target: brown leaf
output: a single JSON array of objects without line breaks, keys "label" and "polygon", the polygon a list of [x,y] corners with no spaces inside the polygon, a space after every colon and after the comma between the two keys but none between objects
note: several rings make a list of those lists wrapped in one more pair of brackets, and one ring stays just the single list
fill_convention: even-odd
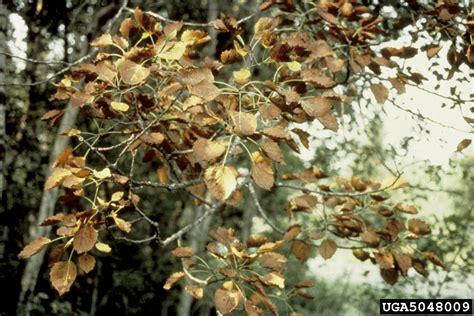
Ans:
[{"label": "brown leaf", "polygon": [[431,233],[431,230],[429,225],[423,221],[418,219],[410,219],[408,222],[408,230],[413,233],[417,235],[426,235]]},{"label": "brown leaf", "polygon": [[313,232],[310,232],[308,235],[309,238],[313,240],[317,240],[321,239],[325,236],[325,232],[323,231],[317,231]]},{"label": "brown leaf", "polygon": [[400,203],[397,203],[394,208],[399,211],[404,213],[411,214],[417,214],[418,212],[417,208],[415,206],[411,205],[404,205]]},{"label": "brown leaf", "polygon": [[429,261],[438,266],[444,268],[442,269],[446,269],[446,267],[442,260],[436,255],[433,252],[429,251],[425,251],[427,252],[423,252],[423,256],[425,256]]},{"label": "brown leaf", "polygon": [[235,127],[235,132],[240,135],[247,136],[253,135],[256,131],[257,127],[257,121],[255,116],[251,113],[242,112],[234,111],[230,111],[230,115],[233,123]]},{"label": "brown leaf", "polygon": [[178,282],[185,276],[185,273],[180,271],[181,272],[175,272],[168,277],[164,286],[162,287],[166,290],[169,290]]},{"label": "brown leaf", "polygon": [[196,85],[190,86],[188,88],[189,92],[192,94],[202,98],[207,101],[211,101],[213,100],[220,95],[221,92],[219,88],[212,83],[207,80],[202,80],[201,82]]},{"label": "brown leaf", "polygon": [[302,101],[302,107],[305,112],[310,116],[316,118],[323,117],[331,113],[331,105],[330,101],[326,98],[318,96],[315,96],[308,99]]},{"label": "brown leaf", "polygon": [[428,59],[430,59],[437,54],[441,49],[442,48],[438,45],[428,45],[426,51],[426,52]]},{"label": "brown leaf", "polygon": [[266,284],[273,286],[276,286],[282,289],[284,288],[284,282],[285,280],[283,276],[277,273],[273,272],[266,274],[261,280]]},{"label": "brown leaf", "polygon": [[202,299],[204,291],[203,292],[203,288],[197,285],[193,284],[189,284],[184,287],[185,291],[189,293],[193,298],[198,299]]},{"label": "brown leaf", "polygon": [[301,72],[301,77],[304,81],[309,82],[319,89],[322,88],[330,88],[336,85],[335,81],[328,77],[323,73],[318,70],[314,69],[306,69],[302,71]]},{"label": "brown leaf", "polygon": [[50,282],[57,292],[61,295],[69,291],[77,275],[77,270],[76,265],[72,262],[61,261],[54,264],[50,272]]},{"label": "brown leaf", "polygon": [[191,247],[177,247],[171,252],[173,256],[180,258],[193,256],[193,251]]},{"label": "brown leaf", "polygon": [[311,254],[312,246],[304,241],[300,240],[294,240],[293,242],[291,252],[302,262],[306,262],[309,258]]},{"label": "brown leaf", "polygon": [[264,139],[260,144],[261,149],[262,149],[266,156],[267,156],[271,159],[277,162],[282,163],[284,162],[283,154],[280,147],[278,143],[274,141],[269,139]]},{"label": "brown leaf", "polygon": [[258,152],[252,153],[252,158],[253,162],[251,171],[252,177],[256,184],[260,187],[264,189],[269,190],[273,187],[274,183],[274,175],[272,165],[272,161],[268,158],[262,155]]},{"label": "brown leaf", "polygon": [[216,308],[221,314],[225,315],[230,313],[238,306],[239,300],[239,294],[236,292],[231,292],[220,288],[216,290],[214,297],[214,303],[216,307]]},{"label": "brown leaf", "polygon": [[119,71],[120,76],[122,80],[125,84],[134,85],[138,84],[145,80],[150,74],[150,70],[134,62],[129,60],[124,60],[120,66]]},{"label": "brown leaf", "polygon": [[92,249],[97,241],[98,233],[96,229],[89,225],[81,227],[76,233],[75,233],[73,242],[73,246],[76,251],[80,254],[88,251]]},{"label": "brown leaf", "polygon": [[100,47],[100,48],[108,46],[115,44],[114,43],[110,34],[106,33],[107,34],[103,34],[91,42],[90,45],[94,47]]},{"label": "brown leaf", "polygon": [[42,226],[48,226],[57,224],[63,221],[64,215],[63,213],[58,213],[47,218],[39,225]]},{"label": "brown leaf", "polygon": [[259,262],[262,267],[271,269],[277,272],[282,272],[284,268],[287,261],[286,257],[278,253],[272,252],[262,254],[259,258]]},{"label": "brown leaf", "polygon": [[387,269],[381,269],[380,271],[381,275],[385,282],[391,285],[395,284],[398,280],[398,271],[394,268],[391,268]]},{"label": "brown leaf", "polygon": [[69,169],[61,168],[55,168],[47,179],[45,183],[44,188],[45,191],[53,188],[60,185],[64,179],[66,177],[72,174],[70,170]]},{"label": "brown leaf", "polygon": [[381,83],[377,84],[372,84],[370,87],[371,90],[374,95],[377,102],[377,103],[382,104],[387,100],[389,94],[389,90],[382,84]]},{"label": "brown leaf", "polygon": [[301,226],[298,224],[297,224],[290,226],[287,230],[287,231],[284,235],[282,240],[287,241],[295,239],[300,233],[301,231]]},{"label": "brown leaf", "polygon": [[219,165],[215,165],[210,167],[205,171],[204,178],[205,183],[214,198],[218,200],[226,200],[236,188],[237,184],[236,175],[237,175],[236,171],[232,168],[227,166]]},{"label": "brown leaf", "polygon": [[327,239],[325,239],[321,244],[319,248],[319,252],[324,259],[326,260],[332,257],[335,253],[337,249],[337,245],[331,240]]},{"label": "brown leaf", "polygon": [[94,269],[96,262],[96,261],[95,257],[86,253],[85,253],[78,258],[79,268],[86,273],[88,273]]},{"label": "brown leaf", "polygon": [[460,152],[462,151],[469,146],[472,142],[472,140],[470,139],[463,139],[457,146],[457,151]]},{"label": "brown leaf", "polygon": [[406,275],[409,268],[412,267],[412,261],[411,256],[410,256],[406,254],[397,254],[399,255],[395,255],[395,262],[402,275]]},{"label": "brown leaf", "polygon": [[37,253],[40,251],[52,241],[48,238],[42,236],[26,245],[23,249],[19,254],[18,256],[23,259],[24,259],[28,258]]},{"label": "brown leaf", "polygon": [[317,118],[320,123],[326,128],[334,132],[337,132],[339,127],[339,124],[336,117],[335,116],[331,114],[327,114],[327,115],[320,117]]},{"label": "brown leaf", "polygon": [[372,230],[367,230],[360,234],[361,239],[368,245],[372,247],[376,247],[379,245],[380,241],[380,239],[376,232]]},{"label": "brown leaf", "polygon": [[394,267],[395,265],[395,259],[393,255],[390,251],[382,251],[384,252],[379,252],[374,254],[375,260],[382,270],[383,269],[389,269]]},{"label": "brown leaf", "polygon": [[392,87],[396,89],[398,94],[402,94],[406,92],[405,83],[400,79],[396,77],[394,78],[390,78],[388,79],[390,82],[392,86]]},{"label": "brown leaf", "polygon": [[226,146],[225,146],[220,143],[216,141],[210,141],[203,138],[199,138],[193,145],[193,150],[194,154],[198,160],[203,161],[209,162],[215,160],[224,154],[226,150]]}]

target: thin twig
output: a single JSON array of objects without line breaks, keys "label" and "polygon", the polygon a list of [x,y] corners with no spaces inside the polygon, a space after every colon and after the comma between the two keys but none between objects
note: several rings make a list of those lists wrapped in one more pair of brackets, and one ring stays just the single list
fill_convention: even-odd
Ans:
[{"label": "thin twig", "polygon": [[285,232],[274,224],[268,217],[265,212],[260,203],[256,194],[253,184],[249,182],[248,186],[250,193],[251,194],[256,207],[258,212],[260,215],[267,223],[270,226],[277,232],[281,234],[284,234]]}]

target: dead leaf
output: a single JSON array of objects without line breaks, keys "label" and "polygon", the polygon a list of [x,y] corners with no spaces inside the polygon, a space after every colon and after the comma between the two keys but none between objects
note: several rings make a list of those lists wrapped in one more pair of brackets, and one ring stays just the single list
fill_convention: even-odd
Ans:
[{"label": "dead leaf", "polygon": [[69,169],[61,168],[55,168],[47,179],[45,183],[44,189],[45,191],[51,189],[60,185],[64,179],[66,177],[72,174],[70,170]]},{"label": "dead leaf", "polygon": [[92,249],[96,243],[98,235],[98,233],[96,229],[89,225],[81,227],[76,233],[75,233],[73,242],[73,246],[76,251],[80,254],[88,251]]},{"label": "dead leaf", "polygon": [[261,149],[262,149],[266,156],[267,156],[271,159],[277,162],[282,163],[284,162],[283,154],[280,147],[278,143],[274,141],[269,139],[264,139],[260,144]]},{"label": "dead leaf", "polygon": [[203,288],[197,285],[193,284],[189,284],[184,287],[184,288],[186,292],[190,294],[193,298],[198,299],[202,299],[204,291]]},{"label": "dead leaf", "polygon": [[79,268],[86,273],[88,273],[94,269],[96,262],[96,261],[95,257],[86,253],[78,257]]},{"label": "dead leaf", "polygon": [[120,66],[119,71],[120,76],[122,80],[125,84],[134,85],[138,84],[145,80],[150,74],[150,70],[134,62],[129,60],[124,60]]},{"label": "dead leaf", "polygon": [[294,255],[302,262],[306,262],[309,258],[311,255],[312,246],[304,241],[300,240],[294,240],[292,244],[292,248],[291,250]]},{"label": "dead leaf", "polygon": [[378,104],[384,104],[388,97],[389,93],[389,91],[383,84],[379,83],[380,84],[372,84],[370,87],[371,90],[374,95],[376,100]]},{"label": "dead leaf", "polygon": [[335,253],[337,249],[337,245],[331,240],[327,239],[325,239],[321,244],[319,248],[319,252],[324,259],[326,260],[332,257]]},{"label": "dead leaf", "polygon": [[18,256],[23,259],[26,259],[39,252],[51,242],[52,241],[48,238],[42,236],[27,244],[19,254]]},{"label": "dead leaf", "polygon": [[225,315],[230,313],[238,306],[239,300],[239,295],[237,292],[233,292],[225,290],[219,288],[219,289],[216,290],[214,297],[214,303],[216,307],[216,308],[221,314]]},{"label": "dead leaf", "polygon": [[310,116],[316,118],[323,117],[331,113],[331,105],[330,101],[326,98],[318,96],[315,96],[308,99],[302,101],[302,107],[305,112]]},{"label": "dead leaf", "polygon": [[226,146],[222,145],[220,142],[214,141],[210,141],[203,138],[199,138],[193,145],[193,150],[194,154],[198,160],[208,162],[213,161],[217,159],[224,154],[226,150]]},{"label": "dead leaf", "polygon": [[231,117],[233,123],[235,127],[235,132],[240,135],[247,136],[252,135],[256,132],[257,126],[257,121],[255,116],[251,113],[242,112],[234,111],[230,111],[229,113]]},{"label": "dead leaf", "polygon": [[270,190],[274,184],[274,174],[272,166],[272,160],[262,155],[258,152],[252,153],[252,158],[253,162],[251,171],[252,177],[256,184],[260,187],[266,190]]},{"label": "dead leaf", "polygon": [[193,251],[191,247],[177,247],[171,252],[173,256],[180,258],[193,256]]},{"label": "dead leaf", "polygon": [[470,139],[463,139],[457,146],[457,151],[460,152],[462,151],[469,146],[472,142],[472,140]]},{"label": "dead leaf", "polygon": [[210,167],[205,171],[204,178],[205,183],[214,198],[218,200],[226,200],[236,188],[237,184],[236,176],[237,176],[236,170],[228,166],[220,165],[215,165]]},{"label": "dead leaf", "polygon": [[418,219],[410,219],[408,222],[408,230],[413,233],[417,235],[426,235],[431,233],[431,230],[429,225],[423,221]]},{"label": "dead leaf", "polygon": [[70,290],[70,288],[75,280],[77,275],[77,270],[76,265],[72,262],[61,261],[54,264],[50,272],[50,281],[52,285],[59,294],[62,295]]},{"label": "dead leaf", "polygon": [[185,273],[181,271],[177,272],[176,272],[170,275],[167,279],[164,286],[162,287],[166,290],[169,290],[178,282],[185,276]]}]

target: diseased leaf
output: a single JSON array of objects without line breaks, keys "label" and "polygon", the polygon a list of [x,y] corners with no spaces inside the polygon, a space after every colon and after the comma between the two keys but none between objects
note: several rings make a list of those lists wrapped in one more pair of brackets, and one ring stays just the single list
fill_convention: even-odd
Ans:
[{"label": "diseased leaf", "polygon": [[404,205],[400,203],[397,203],[394,208],[399,211],[404,213],[411,214],[417,214],[418,212],[417,208],[415,206],[411,205]]},{"label": "diseased leaf", "polygon": [[237,184],[236,175],[237,175],[236,171],[232,168],[227,166],[219,165],[215,165],[210,167],[205,171],[204,178],[205,183],[214,198],[218,200],[226,200],[236,188]]},{"label": "diseased leaf", "polygon": [[470,139],[463,139],[457,146],[457,151],[460,152],[462,151],[469,146],[472,142],[472,140]]},{"label": "diseased leaf", "polygon": [[98,233],[96,229],[89,225],[81,227],[75,234],[74,237],[73,246],[76,251],[80,254],[88,251],[92,249],[96,243],[98,235]]},{"label": "diseased leaf", "polygon": [[436,255],[432,252],[428,251],[424,252],[423,251],[423,256],[425,256],[429,261],[438,266],[444,268],[442,269],[446,269],[446,267],[442,260]]},{"label": "diseased leaf", "polygon": [[79,266],[80,269],[86,273],[88,273],[94,269],[96,262],[96,261],[95,257],[86,253],[82,254],[84,255],[79,256],[78,260]]},{"label": "diseased leaf", "polygon": [[27,244],[19,254],[18,256],[22,259],[26,259],[39,252],[52,241],[50,239],[43,236],[42,236]]},{"label": "diseased leaf", "polygon": [[75,280],[77,275],[77,270],[76,265],[72,262],[61,261],[54,264],[50,272],[50,281],[52,285],[59,294],[62,295],[70,290],[70,288]]},{"label": "diseased leaf", "polygon": [[329,239],[325,239],[321,244],[319,248],[319,252],[324,259],[326,260],[332,257],[335,253],[337,249],[337,245],[331,240]]},{"label": "diseased leaf", "polygon": [[301,226],[298,224],[296,224],[289,227],[283,237],[283,240],[286,241],[292,240],[296,238],[300,233],[301,231]]},{"label": "diseased leaf", "polygon": [[214,303],[216,307],[216,308],[221,314],[225,315],[230,313],[238,306],[239,300],[239,295],[237,292],[233,292],[222,289],[221,290],[220,288],[216,290],[214,297]]},{"label": "diseased leaf", "polygon": [[199,138],[193,145],[193,151],[198,160],[209,162],[209,161],[213,161],[217,159],[224,154],[226,150],[226,146],[225,146],[220,143],[216,141],[209,141],[203,138]]},{"label": "diseased leaf", "polygon": [[397,270],[393,268],[388,268],[390,269],[381,269],[380,271],[381,275],[385,282],[391,285],[395,284],[398,280],[398,272]]},{"label": "diseased leaf", "polygon": [[377,84],[372,84],[370,87],[371,90],[374,95],[377,102],[377,103],[382,104],[384,104],[388,97],[389,93],[389,91],[383,84],[379,83]]},{"label": "diseased leaf", "polygon": [[150,70],[134,62],[129,60],[124,60],[120,66],[119,71],[120,76],[122,80],[125,84],[134,85],[138,84],[145,80],[150,74]]},{"label": "diseased leaf", "polygon": [[314,69],[306,69],[301,71],[301,77],[304,81],[309,82],[315,86],[317,88],[330,88],[336,85],[335,81],[328,77],[323,73],[318,70]]},{"label": "diseased leaf", "polygon": [[320,123],[326,128],[334,132],[337,132],[339,127],[339,124],[336,117],[335,116],[331,114],[327,114],[327,115],[320,117],[317,118]]},{"label": "diseased leaf", "polygon": [[193,256],[193,251],[191,247],[177,247],[171,252],[173,256],[180,258]]}]

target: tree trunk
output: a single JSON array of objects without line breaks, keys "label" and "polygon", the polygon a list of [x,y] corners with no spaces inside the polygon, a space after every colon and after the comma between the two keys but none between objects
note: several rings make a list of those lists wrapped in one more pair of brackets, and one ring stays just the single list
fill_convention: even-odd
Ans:
[{"label": "tree trunk", "polygon": [[[17,314],[25,315],[29,315],[31,308],[31,304],[30,299],[34,293],[35,288],[39,272],[44,259],[45,251],[42,251],[28,260],[21,280],[21,290],[18,307]],[[49,160],[48,175],[52,170],[52,164],[58,156],[67,146],[69,138],[60,134],[71,128],[74,124],[78,113],[78,109],[69,104],[65,111],[64,115],[61,121],[53,147],[50,156]],[[43,193],[37,218],[37,223],[31,238],[33,240],[41,236],[49,236],[51,226],[38,226],[44,219],[54,214],[54,210],[59,191],[57,187]]]}]

